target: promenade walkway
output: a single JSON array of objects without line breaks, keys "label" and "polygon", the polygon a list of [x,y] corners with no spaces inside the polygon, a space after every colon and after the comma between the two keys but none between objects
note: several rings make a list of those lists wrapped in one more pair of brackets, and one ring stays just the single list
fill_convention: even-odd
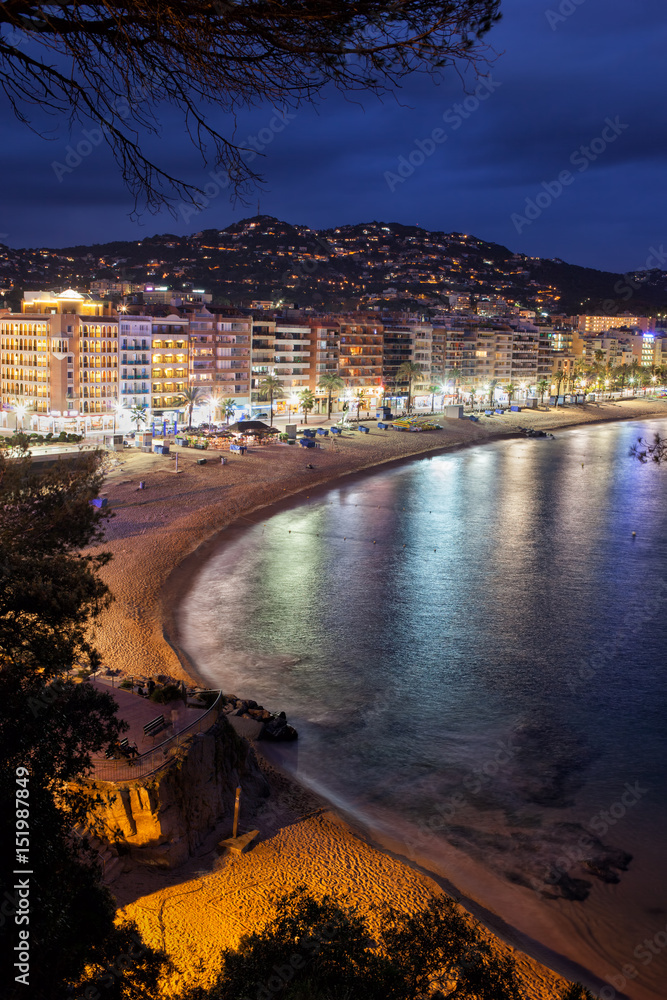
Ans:
[{"label": "promenade walkway", "polygon": [[[164,764],[170,750],[195,733],[210,728],[217,718],[218,707],[208,709],[188,707],[179,699],[162,705],[124,689],[111,686],[111,679],[92,678],[90,682],[98,690],[111,693],[118,704],[118,716],[129,724],[129,729],[122,735],[132,743],[136,743],[140,755],[131,761],[94,758],[94,772],[89,776],[93,779],[111,781],[132,780],[150,774]],[[168,727],[152,739],[144,737],[143,726],[162,714]]]}]

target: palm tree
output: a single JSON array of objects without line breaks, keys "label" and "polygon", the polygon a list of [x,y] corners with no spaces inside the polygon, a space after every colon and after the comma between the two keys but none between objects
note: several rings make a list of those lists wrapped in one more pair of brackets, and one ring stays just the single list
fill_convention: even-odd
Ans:
[{"label": "palm tree", "polygon": [[361,412],[363,408],[368,408],[366,390],[363,388],[361,388],[356,391],[355,395],[357,402],[357,421],[361,420]]},{"label": "palm tree", "polygon": [[397,380],[407,380],[408,384],[407,409],[410,410],[412,393],[412,384],[417,380],[423,379],[423,372],[420,366],[413,362],[406,361],[401,364],[397,371]]},{"label": "palm tree", "polygon": [[132,406],[130,413],[130,421],[136,425],[136,432],[139,432],[140,425],[146,424],[147,416],[145,404],[136,404]]},{"label": "palm tree", "polygon": [[640,388],[645,388],[650,381],[651,373],[649,369],[643,366],[639,366],[638,370],[637,379],[638,384]]},{"label": "palm tree", "polygon": [[543,405],[544,396],[550,385],[547,379],[541,378],[537,383],[536,387],[540,395],[540,405]]},{"label": "palm tree", "polygon": [[620,382],[621,394],[623,394],[625,384],[627,377],[628,371],[628,367],[624,364],[620,364],[614,371],[614,376],[616,381]]},{"label": "palm tree", "polygon": [[200,387],[190,387],[181,391],[180,396],[180,402],[186,405],[188,410],[188,429],[191,429],[193,409],[200,399],[202,391]]},{"label": "palm tree", "polygon": [[327,391],[327,420],[331,419],[332,397],[334,391],[344,388],[345,383],[342,377],[336,372],[326,372],[319,378],[318,387]]},{"label": "palm tree", "polygon": [[591,369],[583,358],[575,363],[575,365],[571,381],[572,382],[571,389],[574,390],[574,385],[577,380],[580,384],[580,387],[585,390],[587,377],[590,375]]},{"label": "palm tree", "polygon": [[431,410],[431,414],[434,414],[435,410],[434,407],[435,395],[443,392],[443,386],[440,384],[433,383],[428,386],[428,390],[431,395],[432,403]]},{"label": "palm tree", "polygon": [[509,403],[511,404],[516,387],[511,381],[506,387],[506,391],[508,396]]},{"label": "palm tree", "polygon": [[211,416],[215,421],[215,415],[217,411],[222,411],[223,409],[224,401],[220,392],[213,389],[210,393],[206,401],[211,412]]},{"label": "palm tree", "polygon": [[304,423],[307,423],[307,413],[312,410],[315,405],[316,399],[315,395],[310,389],[306,388],[299,393],[299,400],[301,408],[304,413]]},{"label": "palm tree", "polygon": [[270,417],[270,425],[272,428],[273,420],[273,402],[274,398],[282,398],[284,395],[283,383],[273,374],[269,374],[259,383],[258,388],[259,393],[264,397],[268,397],[269,401]]},{"label": "palm tree", "polygon": [[495,378],[490,380],[488,387],[489,404],[493,408],[496,387],[498,386],[498,379]]},{"label": "palm tree", "polygon": [[455,367],[456,368],[449,369],[446,374],[447,381],[453,381],[455,390],[456,401],[458,402],[460,394],[460,388],[459,381],[462,375],[461,370]]},{"label": "palm tree", "polygon": [[226,398],[221,401],[221,410],[222,414],[225,418],[227,425],[233,415],[234,416],[236,409],[236,401],[232,398]]},{"label": "palm tree", "polygon": [[566,374],[563,369],[558,369],[554,374],[554,381],[556,385],[556,401],[555,405],[558,406],[558,402],[560,395],[561,385],[566,378]]}]

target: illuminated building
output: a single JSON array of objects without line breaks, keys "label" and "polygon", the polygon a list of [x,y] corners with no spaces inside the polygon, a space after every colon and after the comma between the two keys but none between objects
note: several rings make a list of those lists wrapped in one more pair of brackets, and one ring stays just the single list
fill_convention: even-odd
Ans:
[{"label": "illuminated building", "polygon": [[612,315],[598,316],[578,315],[578,327],[580,332],[587,333],[600,333],[621,327],[635,328],[644,332],[649,331],[652,321],[649,317],[642,317],[626,315],[610,316]]},{"label": "illuminated building", "polygon": [[71,289],[59,293],[29,292],[24,297],[21,314],[6,314],[0,317],[0,350],[1,354],[0,391],[4,405],[25,407],[27,412],[45,416],[77,416],[91,414],[112,414],[118,397],[118,321],[108,306]]}]

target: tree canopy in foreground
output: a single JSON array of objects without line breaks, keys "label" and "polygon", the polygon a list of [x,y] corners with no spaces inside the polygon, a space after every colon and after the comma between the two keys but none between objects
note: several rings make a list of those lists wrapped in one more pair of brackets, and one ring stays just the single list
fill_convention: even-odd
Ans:
[{"label": "tree canopy in foreground", "polygon": [[232,125],[222,133],[211,117],[220,109],[231,123],[239,109],[267,105],[279,112],[315,99],[329,82],[344,90],[386,92],[408,73],[419,71],[433,74],[449,63],[477,69],[489,52],[481,39],[499,16],[500,0],[310,0],[128,0],[118,3],[40,3],[29,0],[4,0],[0,6],[0,84],[19,121],[32,125],[37,107],[81,126],[93,121],[98,130],[93,142],[108,142],[136,203],[154,210],[177,200],[194,202],[199,189],[170,174],[145,152],[141,133],[159,132],[159,105],[166,104],[181,112],[190,138],[205,159],[223,171],[231,189],[241,194],[258,177],[250,165],[258,153],[239,144]]},{"label": "tree canopy in foreground", "polygon": [[657,464],[667,463],[667,440],[656,432],[653,442],[649,442],[643,438],[639,438],[636,444],[632,445],[630,449],[630,455],[635,458],[643,464],[651,461]]},{"label": "tree canopy in foreground", "polygon": [[[301,887],[278,900],[276,916],[263,930],[244,936],[237,951],[225,950],[218,980],[212,987],[191,991],[181,1000],[272,1000],[384,1000],[520,1000],[524,995],[512,959],[498,956],[478,923],[453,900],[445,895],[433,897],[425,908],[410,917],[388,909],[379,917],[379,927],[372,932],[365,917],[344,902],[328,896],[316,900]],[[591,995],[577,986],[569,986],[562,1000],[587,1000]]]},{"label": "tree canopy in foreground", "polygon": [[[0,901],[0,976],[4,998],[29,997],[33,1000],[60,1000],[91,962],[101,976],[110,956],[120,955],[129,948],[132,929],[114,927],[115,903],[101,879],[101,868],[87,841],[74,831],[85,819],[85,803],[70,782],[90,768],[92,754],[99,754],[116,741],[125,724],[117,720],[115,700],[91,685],[67,679],[70,669],[97,667],[98,657],[88,638],[88,629],[110,598],[97,572],[109,560],[106,553],[82,554],[81,549],[101,539],[106,512],[89,504],[99,491],[102,476],[96,455],[83,456],[74,464],[60,464],[43,474],[35,474],[28,459],[7,459],[0,454],[0,761]],[[131,977],[143,984],[155,983],[157,967],[146,948],[133,960]],[[27,934],[30,970],[27,981],[15,978],[24,970],[15,968],[20,933]],[[118,977],[105,998],[118,997]]]}]

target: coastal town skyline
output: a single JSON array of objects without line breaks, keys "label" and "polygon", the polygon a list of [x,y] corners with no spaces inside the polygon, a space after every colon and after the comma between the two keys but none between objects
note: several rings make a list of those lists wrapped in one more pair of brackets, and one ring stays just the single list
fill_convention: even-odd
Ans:
[{"label": "coastal town skyline", "polygon": [[9,430],[13,411],[16,432],[27,423],[32,431],[77,430],[128,431],[131,420],[158,420],[175,426],[186,412],[189,425],[215,422],[218,411],[227,416],[297,416],[300,410],[326,414],[399,409],[455,406],[451,415],[461,415],[463,406],[512,407],[512,403],[538,408],[547,396],[554,404],[658,390],[667,377],[667,325],[649,316],[549,316],[496,296],[477,299],[470,294],[452,293],[444,310],[428,319],[406,313],[323,313],[278,306],[270,301],[256,301],[246,310],[212,304],[213,295],[201,289],[186,291],[148,285],[141,289],[104,279],[93,284],[100,297],[68,288],[61,292],[25,291],[18,311],[0,310],[0,423]]}]

